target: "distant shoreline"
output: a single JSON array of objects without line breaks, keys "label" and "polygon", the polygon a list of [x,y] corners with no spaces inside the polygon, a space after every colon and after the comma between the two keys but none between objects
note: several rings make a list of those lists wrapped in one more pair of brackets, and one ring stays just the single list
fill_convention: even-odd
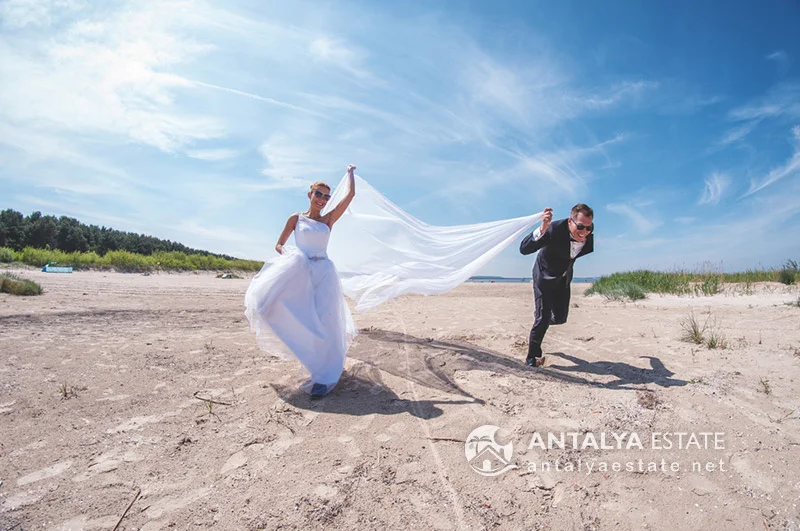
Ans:
[{"label": "distant shoreline", "polygon": [[[468,279],[467,282],[483,283],[527,283],[532,281],[532,277],[512,277],[490,276],[473,276]],[[593,283],[598,281],[601,277],[574,277],[572,281],[575,283]]]}]

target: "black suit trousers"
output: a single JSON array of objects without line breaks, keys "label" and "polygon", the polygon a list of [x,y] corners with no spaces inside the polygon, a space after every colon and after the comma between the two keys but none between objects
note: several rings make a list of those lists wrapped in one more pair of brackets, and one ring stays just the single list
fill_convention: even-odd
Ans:
[{"label": "black suit trousers", "polygon": [[530,332],[528,354],[526,358],[530,359],[542,356],[542,342],[550,324],[562,324],[566,322],[569,310],[570,294],[570,282],[567,276],[555,279],[541,279],[534,275],[533,283],[535,310],[535,321]]}]

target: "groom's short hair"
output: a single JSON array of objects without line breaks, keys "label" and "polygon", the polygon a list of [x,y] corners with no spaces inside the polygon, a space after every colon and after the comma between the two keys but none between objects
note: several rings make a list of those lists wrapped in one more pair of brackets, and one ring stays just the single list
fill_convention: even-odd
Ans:
[{"label": "groom's short hair", "polygon": [[571,213],[572,217],[579,213],[581,213],[588,217],[593,218],[593,212],[592,208],[585,204],[579,203],[572,207]]},{"label": "groom's short hair", "polygon": [[324,187],[328,189],[329,190],[331,190],[331,188],[327,183],[320,181],[316,181],[310,186],[310,190],[314,190],[319,187]]}]

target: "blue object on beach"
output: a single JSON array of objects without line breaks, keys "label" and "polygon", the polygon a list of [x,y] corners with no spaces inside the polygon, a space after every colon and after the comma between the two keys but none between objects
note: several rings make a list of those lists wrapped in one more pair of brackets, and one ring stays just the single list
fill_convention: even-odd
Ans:
[{"label": "blue object on beach", "polygon": [[42,268],[42,272],[61,273],[73,273],[73,268],[69,266],[57,266],[55,262],[50,262]]}]

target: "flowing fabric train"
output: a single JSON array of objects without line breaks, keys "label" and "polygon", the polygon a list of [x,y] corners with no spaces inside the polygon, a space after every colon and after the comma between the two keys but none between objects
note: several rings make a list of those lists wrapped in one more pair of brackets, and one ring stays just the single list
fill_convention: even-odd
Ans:
[{"label": "flowing fabric train", "polygon": [[[541,213],[523,217],[475,224],[454,226],[437,226],[429,225],[412,216],[387,199],[362,178],[356,176],[356,195],[344,216],[338,221],[329,246],[329,252],[341,276],[344,292],[356,302],[356,310],[363,312],[399,295],[410,293],[430,295],[446,292],[467,280],[510,244],[522,236],[541,220]],[[337,187],[326,210],[333,208],[346,194],[348,186],[345,176]]]}]

